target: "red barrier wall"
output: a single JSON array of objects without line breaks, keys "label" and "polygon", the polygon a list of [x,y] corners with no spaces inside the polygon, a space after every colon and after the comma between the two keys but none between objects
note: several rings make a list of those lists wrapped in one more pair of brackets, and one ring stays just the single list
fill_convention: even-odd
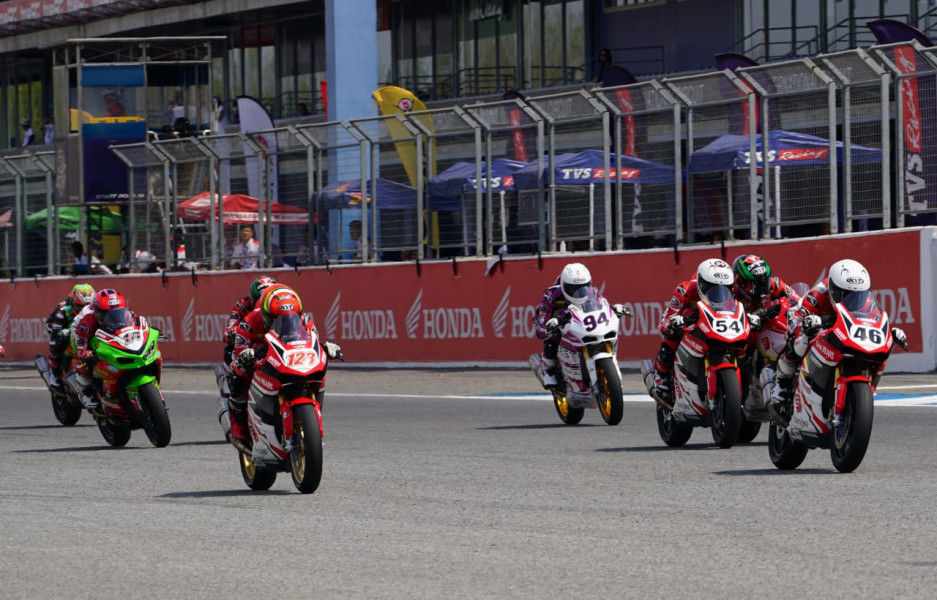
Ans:
[{"label": "red barrier wall", "polygon": [[[489,268],[486,259],[422,263],[418,271],[415,263],[303,269],[271,272],[278,280],[295,287],[316,319],[320,333],[341,344],[349,362],[523,362],[528,354],[540,350],[530,319],[544,289],[554,281],[565,262],[583,261],[610,301],[630,305],[635,318],[623,320],[619,357],[623,362],[653,356],[660,342],[655,325],[677,282],[689,278],[703,259],[721,256],[720,246],[685,248],[677,254],[670,250],[552,256],[539,262],[536,258],[510,258]],[[801,281],[813,285],[834,261],[848,256],[865,264],[871,273],[873,286],[894,324],[906,329],[912,351],[921,352],[920,230],[782,242],[726,246],[725,257],[729,262],[742,253],[756,252],[768,258],[774,272],[790,283]],[[222,331],[230,308],[258,272],[200,272],[194,282],[191,274],[155,275],[128,275],[86,278],[98,289],[111,286],[125,293],[132,308],[162,330],[167,339],[160,345],[166,361],[172,363],[210,362],[220,359]],[[43,319],[78,279],[54,278],[0,283],[0,341],[6,346],[8,360],[27,360],[47,350]]]}]

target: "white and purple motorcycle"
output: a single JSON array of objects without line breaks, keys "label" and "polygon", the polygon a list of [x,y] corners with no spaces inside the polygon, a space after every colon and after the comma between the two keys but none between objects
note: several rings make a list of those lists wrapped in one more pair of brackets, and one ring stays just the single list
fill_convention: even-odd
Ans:
[{"label": "white and purple motorcycle", "polygon": [[[577,305],[569,305],[567,313],[559,320],[559,328],[562,333],[557,354],[557,386],[544,387],[552,392],[555,408],[562,422],[571,425],[577,424],[582,420],[586,408],[598,408],[603,420],[609,425],[618,425],[623,417],[623,401],[621,375],[616,356],[619,327],[619,316],[631,316],[627,310],[617,315],[607,300],[592,291],[584,303]],[[529,360],[530,367],[543,386],[540,354],[532,354]]]}]

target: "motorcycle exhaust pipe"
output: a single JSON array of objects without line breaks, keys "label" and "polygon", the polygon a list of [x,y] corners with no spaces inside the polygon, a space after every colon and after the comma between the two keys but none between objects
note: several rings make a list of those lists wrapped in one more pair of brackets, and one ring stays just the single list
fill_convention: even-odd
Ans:
[{"label": "motorcycle exhaust pipe", "polygon": [[228,400],[226,397],[219,397],[217,402],[218,408],[218,419],[226,440],[230,440],[230,434],[231,428],[229,411]]}]

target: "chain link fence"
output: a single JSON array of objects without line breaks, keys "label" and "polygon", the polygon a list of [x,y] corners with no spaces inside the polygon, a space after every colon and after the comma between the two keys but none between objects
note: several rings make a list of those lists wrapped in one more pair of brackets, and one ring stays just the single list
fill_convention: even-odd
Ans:
[{"label": "chain link fence", "polygon": [[129,195],[110,204],[67,204],[58,175],[64,155],[26,150],[0,151],[0,275],[16,277],[68,271],[76,260],[70,246],[76,240],[101,262],[119,270],[253,268],[299,267],[309,265],[645,248],[728,240],[784,238],[937,223],[937,50],[906,42],[737,69],[650,80],[614,88],[593,87],[527,97],[514,91],[503,100],[340,122],[288,123],[268,131],[162,139],[111,147],[126,167]]}]

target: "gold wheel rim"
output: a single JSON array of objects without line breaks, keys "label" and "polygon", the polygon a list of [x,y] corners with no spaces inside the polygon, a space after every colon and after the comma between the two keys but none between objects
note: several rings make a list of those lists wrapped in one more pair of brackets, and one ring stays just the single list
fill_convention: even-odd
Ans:
[{"label": "gold wheel rim", "polygon": [[254,479],[256,475],[256,464],[245,454],[241,452],[241,460],[244,467],[245,472],[250,479]]},{"label": "gold wheel rim", "polygon": [[608,385],[608,380],[604,370],[600,369],[602,376],[602,380],[604,385],[605,395],[605,400],[599,403],[599,408],[601,413],[604,418],[609,418],[611,413],[611,400],[608,393],[609,386]]},{"label": "gold wheel rim", "polygon": [[568,402],[565,396],[554,395],[554,400],[557,408],[561,415],[564,417],[568,416],[569,407]]}]

